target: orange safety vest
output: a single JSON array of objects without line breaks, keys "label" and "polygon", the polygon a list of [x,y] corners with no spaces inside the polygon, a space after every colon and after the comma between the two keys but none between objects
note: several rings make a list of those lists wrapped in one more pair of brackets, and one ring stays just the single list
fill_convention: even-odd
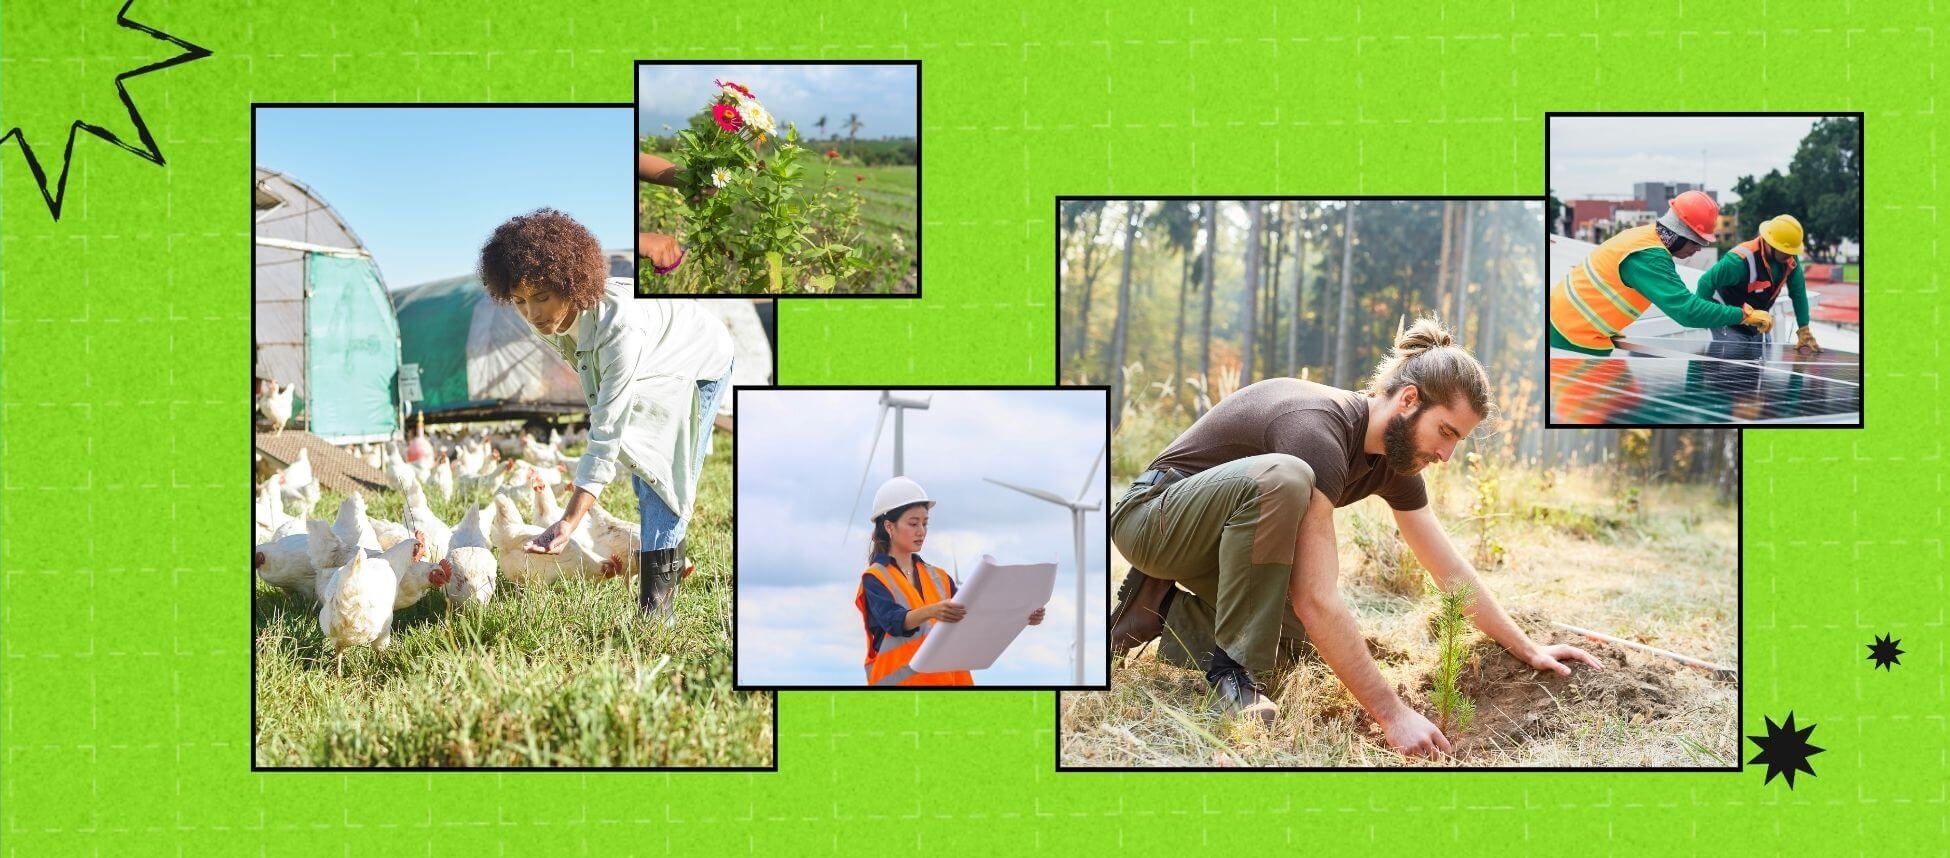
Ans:
[{"label": "orange safety vest", "polygon": [[[1749,300],[1748,304],[1762,310],[1771,309],[1781,287],[1786,284],[1798,262],[1796,257],[1789,255],[1786,269],[1778,283],[1770,280],[1770,272],[1763,270],[1764,260],[1761,250],[1762,239],[1758,237],[1736,245],[1730,251],[1739,256],[1746,262],[1750,281],[1746,290]],[[1762,303],[1752,304],[1755,292],[1766,293],[1760,296]]]},{"label": "orange safety vest", "polygon": [[[885,630],[877,651],[870,628],[866,631],[867,651],[864,663],[868,686],[973,686],[972,676],[969,671],[916,672],[909,665],[928,632],[937,621],[929,619],[913,630],[898,628]],[[921,586],[918,592],[905,574],[897,568],[875,563],[865,571],[878,578],[901,606],[909,611],[948,599],[950,581],[945,571],[916,560]],[[869,621],[863,580],[856,595],[856,606],[862,614],[864,629]]]},{"label": "orange safety vest", "polygon": [[1573,267],[1564,279],[1551,287],[1549,309],[1551,325],[1569,342],[1587,349],[1611,349],[1612,338],[1639,317],[1652,301],[1622,281],[1618,270],[1626,257],[1635,252],[1663,247],[1652,224],[1625,230],[1597,247],[1584,261]]},{"label": "orange safety vest", "polygon": [[1639,390],[1626,360],[1614,357],[1604,358],[1571,358],[1551,357],[1550,365],[1552,383],[1551,400],[1553,408],[1552,422],[1583,425],[1602,425],[1615,415],[1640,402]]}]

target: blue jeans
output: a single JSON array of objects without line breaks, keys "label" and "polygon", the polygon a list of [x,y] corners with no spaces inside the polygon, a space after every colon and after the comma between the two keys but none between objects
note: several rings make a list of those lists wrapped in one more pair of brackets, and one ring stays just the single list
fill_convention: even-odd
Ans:
[{"label": "blue jeans", "polygon": [[[632,474],[632,483],[639,503],[640,531],[643,550],[649,551],[676,547],[685,535],[689,519],[671,510],[643,479]],[[723,397],[730,386],[732,368],[728,367],[723,375],[715,379],[701,380],[697,383],[699,408],[695,418],[696,454],[692,459],[688,480],[695,486],[704,459],[710,447],[712,429],[716,413]]]}]

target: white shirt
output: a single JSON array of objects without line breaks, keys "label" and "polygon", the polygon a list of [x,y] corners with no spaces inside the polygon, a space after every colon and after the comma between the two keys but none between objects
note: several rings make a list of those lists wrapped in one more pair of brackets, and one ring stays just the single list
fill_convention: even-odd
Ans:
[{"label": "white shirt", "polygon": [[618,462],[645,480],[671,509],[688,518],[696,487],[689,479],[698,444],[694,425],[699,381],[723,376],[732,361],[733,343],[722,322],[689,299],[638,299],[631,278],[610,278],[602,301],[580,313],[567,334],[540,336],[578,372],[591,413],[587,450],[576,464],[574,484],[597,495],[618,476]]}]

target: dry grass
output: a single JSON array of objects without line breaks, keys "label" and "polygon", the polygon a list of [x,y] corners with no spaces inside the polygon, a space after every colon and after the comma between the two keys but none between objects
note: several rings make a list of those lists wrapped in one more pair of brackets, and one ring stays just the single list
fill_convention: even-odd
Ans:
[{"label": "dry grass", "polygon": [[[1370,767],[1374,766],[1593,767],[1731,766],[1738,762],[1737,688],[1661,658],[1573,639],[1548,625],[1557,620],[1726,664],[1737,664],[1738,638],[1735,508],[1715,501],[1710,486],[1657,485],[1640,488],[1635,509],[1627,509],[1609,481],[1590,473],[1545,474],[1503,468],[1489,532],[1507,551],[1497,568],[1478,571],[1483,584],[1534,640],[1579,643],[1607,664],[1606,672],[1579,670],[1567,678],[1532,671],[1476,632],[1463,685],[1480,710],[1469,732],[1450,736],[1457,756],[1437,761],[1410,761],[1393,753],[1338,679],[1313,655],[1272,679],[1268,690],[1283,711],[1271,728],[1221,717],[1207,702],[1203,675],[1159,662],[1152,644],[1114,667],[1111,691],[1061,694],[1060,758],[1066,766],[1141,767]],[[1435,600],[1403,586],[1402,548],[1389,544],[1395,528],[1384,504],[1372,499],[1337,512],[1343,595],[1356,616],[1382,673],[1419,712],[1432,713],[1426,697],[1435,654],[1429,623]],[[1451,472],[1431,482],[1431,497],[1463,555],[1472,556],[1480,535],[1479,522],[1464,522],[1476,500],[1468,476]],[[1113,554],[1116,576],[1129,565]]]}]

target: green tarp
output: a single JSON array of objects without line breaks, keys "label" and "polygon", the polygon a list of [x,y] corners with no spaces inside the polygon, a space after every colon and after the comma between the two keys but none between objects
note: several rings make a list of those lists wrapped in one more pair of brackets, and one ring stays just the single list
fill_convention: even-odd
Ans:
[{"label": "green tarp", "polygon": [[398,430],[397,387],[400,334],[387,295],[371,260],[307,253],[305,258],[307,291],[305,332],[310,394],[308,401],[310,432],[328,440],[386,436]]}]

